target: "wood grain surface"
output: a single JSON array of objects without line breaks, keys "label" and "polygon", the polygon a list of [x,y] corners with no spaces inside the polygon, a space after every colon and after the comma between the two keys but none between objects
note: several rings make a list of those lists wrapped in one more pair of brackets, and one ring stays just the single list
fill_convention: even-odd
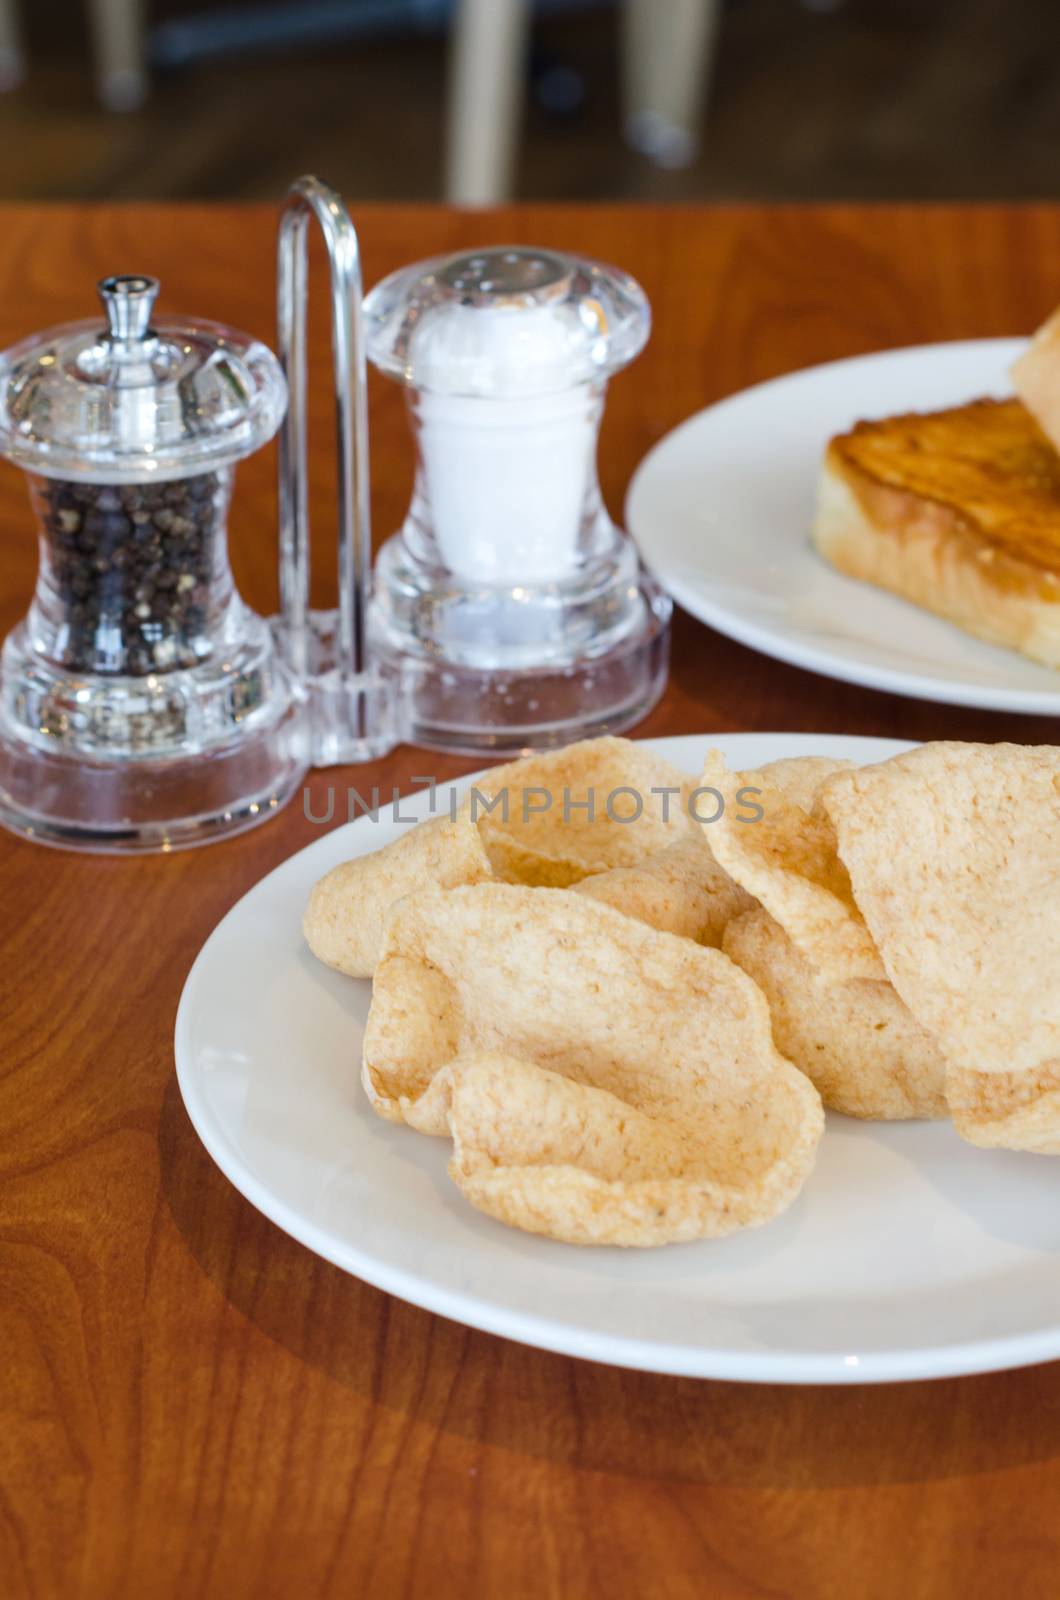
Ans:
[{"label": "wood grain surface", "polygon": [[[260,831],[202,851],[139,861],[80,858],[0,837],[3,930],[0,1077],[0,1596],[160,1600],[393,1596],[461,1600],[532,1597],[834,1600],[1055,1594],[1060,1578],[1060,1365],[958,1381],[843,1390],[746,1387],[631,1374],[531,1350],[434,1318],[352,1280],[290,1241],[237,1195],[197,1143],[175,1087],[171,1039],[178,995],[193,957],[216,921],[264,873],[315,835],[298,801]],[[359,212],[369,280],[408,260],[459,245],[514,240],[575,247],[618,262],[644,282],[655,308],[655,336],[637,366],[613,385],[604,426],[600,477],[615,514],[638,458],[687,413],[744,385],[820,360],[914,342],[1027,331],[1060,300],[1060,208],[515,209],[489,215],[368,207]],[[93,281],[109,271],[157,273],[166,307],[231,321],[273,341],[273,213],[269,208],[61,208],[0,210],[0,346],[54,322],[93,313]],[[825,680],[759,657],[679,615],[671,687],[644,734],[770,729],[928,737],[1051,739],[1051,723],[913,702]],[[233,561],[243,594],[261,610],[275,607],[274,459],[268,450],[241,469],[233,518]],[[411,483],[411,448],[398,391],[373,385],[374,517],[382,536],[399,523]],[[24,612],[37,561],[20,475],[0,470],[0,632]],[[331,599],[331,474],[325,327],[314,324],[313,477],[319,603]],[[328,782],[406,786],[425,756],[402,748],[375,769],[312,775],[318,814]],[[467,767],[432,757],[440,778]]]}]

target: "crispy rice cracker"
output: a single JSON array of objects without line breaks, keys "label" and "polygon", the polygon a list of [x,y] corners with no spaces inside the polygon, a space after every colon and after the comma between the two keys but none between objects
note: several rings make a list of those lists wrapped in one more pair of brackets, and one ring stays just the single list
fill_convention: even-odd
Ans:
[{"label": "crispy rice cracker", "polygon": [[[696,785],[689,780],[683,802],[690,825],[666,848],[631,867],[618,867],[582,880],[577,888],[654,927],[693,939],[701,944],[719,947],[728,922],[757,905],[753,897],[732,879],[716,859],[710,845],[711,827],[699,827],[692,819],[688,798]],[[756,784],[765,779],[791,799],[809,808],[824,778],[850,764],[822,757],[793,757],[769,763],[748,775]]]},{"label": "crispy rice cracker", "polygon": [[785,799],[810,812],[814,809],[818,796],[825,781],[839,771],[850,770],[854,764],[848,760],[823,756],[796,756],[777,759],[751,770],[747,775],[749,783],[779,790]]},{"label": "crispy rice cracker", "polygon": [[[323,962],[353,977],[373,974],[389,909],[404,895],[433,884],[444,888],[479,882],[496,875],[509,881],[563,886],[616,866],[630,866],[695,831],[680,792],[691,780],[627,740],[606,738],[582,742],[543,756],[525,758],[491,770],[476,781],[455,818],[439,817],[420,823],[382,849],[334,868],[313,889],[304,918],[304,932],[311,949]],[[635,820],[612,820],[606,806],[611,795],[614,818],[632,817],[640,795],[644,813]],[[590,817],[584,806],[591,789],[595,813]]]},{"label": "crispy rice cracker", "polygon": [[617,868],[583,879],[574,890],[609,905],[657,929],[689,938],[703,945],[720,946],[725,927],[732,918],[754,906],[754,900],[732,880],[715,859],[702,829],[688,832],[660,852],[635,865]]},{"label": "crispy rice cracker", "polygon": [[[496,875],[512,883],[566,888],[591,874],[631,866],[658,852],[692,828],[682,795],[690,782],[686,775],[631,741],[610,736],[574,744],[542,756],[530,757],[496,768],[475,782],[474,789],[488,799],[507,793],[507,818],[499,807],[488,814],[478,805],[479,827]],[[592,795],[592,815],[586,808]]]},{"label": "crispy rice cracker", "polygon": [[365,1036],[363,1082],[381,1116],[455,1139],[451,1175],[475,1205],[512,1224],[570,1242],[641,1244],[714,1236],[769,1219],[791,1202],[812,1166],[824,1119],[817,1091],[773,1046],[766,1003],[757,988],[725,955],[643,925],[584,894],[484,882],[448,891],[428,890],[397,905],[389,923]]},{"label": "crispy rice cracker", "polygon": [[957,1130],[974,1143],[1060,1153],[1060,748],[939,743],[830,779],[822,792],[857,899],[895,988],[920,1022],[937,1037],[947,1060],[947,1094]]},{"label": "crispy rice cracker", "polygon": [[725,931],[722,949],[756,981],[768,1000],[776,1048],[811,1078],[829,1109],[873,1121],[946,1116],[945,1061],[935,1039],[913,1016],[888,980],[858,979],[834,982],[822,977],[765,910],[758,908],[732,921]]},{"label": "crispy rice cracker", "polygon": [[404,896],[431,883],[443,888],[488,879],[493,873],[477,827],[471,820],[466,803],[454,819],[439,817],[418,824],[381,849],[335,867],[313,887],[303,919],[303,932],[312,952],[324,963],[353,977],[369,977],[375,970],[387,917],[393,904]]},{"label": "crispy rice cracker", "polygon": [[[720,751],[709,752],[701,783],[724,796],[724,814],[703,823],[714,855],[729,875],[764,906],[821,975],[834,981],[858,978],[882,979],[885,975],[881,960],[853,896],[847,871],[837,854],[833,825],[817,801],[805,805],[826,777],[824,764],[810,769],[800,762],[785,775],[779,762],[770,770],[729,773]],[[698,803],[700,817],[712,815],[708,796]],[[755,805],[762,810],[759,820],[746,820]]]}]

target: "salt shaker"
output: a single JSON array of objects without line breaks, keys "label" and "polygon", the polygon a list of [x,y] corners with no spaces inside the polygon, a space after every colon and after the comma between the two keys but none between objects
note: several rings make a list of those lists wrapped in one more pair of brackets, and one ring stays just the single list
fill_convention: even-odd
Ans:
[{"label": "salt shaker", "polygon": [[158,282],[145,276],[107,278],[99,287],[106,319],[64,325],[29,339],[0,356],[0,454],[26,470],[39,538],[39,575],[29,614],[4,642],[0,679],[0,817],[7,825],[45,842],[115,851],[170,848],[223,835],[260,821],[289,797],[306,769],[296,696],[267,624],[244,605],[233,584],[227,553],[226,521],[236,463],[272,438],[285,411],[287,386],[273,353],[249,336],[211,322],[154,318]]},{"label": "salt shaker", "polygon": [[609,266],[550,250],[502,246],[418,263],[386,278],[367,295],[364,310],[367,358],[405,386],[417,453],[416,486],[403,528],[384,545],[377,563],[368,625],[373,661],[392,680],[405,738],[434,747],[494,753],[544,747],[631,726],[660,695],[667,670],[670,603],[640,566],[635,548],[604,508],[596,473],[596,443],[608,379],[641,351],[651,321],[645,294],[629,276]]}]

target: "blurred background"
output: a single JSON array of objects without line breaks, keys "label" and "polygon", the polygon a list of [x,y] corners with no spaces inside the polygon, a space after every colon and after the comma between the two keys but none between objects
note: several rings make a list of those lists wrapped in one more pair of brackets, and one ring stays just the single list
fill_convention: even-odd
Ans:
[{"label": "blurred background", "polygon": [[451,199],[475,204],[509,197],[563,199],[1051,197],[1060,186],[1060,0],[537,0],[225,0],[0,0],[0,199],[276,197],[299,170],[319,170],[352,199]]}]

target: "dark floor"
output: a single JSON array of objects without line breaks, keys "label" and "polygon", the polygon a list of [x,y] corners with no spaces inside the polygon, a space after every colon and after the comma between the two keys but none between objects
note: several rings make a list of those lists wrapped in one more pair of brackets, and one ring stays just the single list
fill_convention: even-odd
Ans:
[{"label": "dark floor", "polygon": [[[834,9],[811,9],[795,0],[729,0],[698,162],[686,171],[665,174],[626,148],[619,134],[617,16],[607,9],[539,22],[535,30],[534,69],[538,82],[551,66],[573,68],[585,93],[580,111],[551,115],[531,99],[522,146],[518,190],[526,198],[619,198],[1048,197],[1060,194],[1060,0],[847,0]],[[325,43],[312,50],[224,59],[158,77],[146,109],[126,116],[103,113],[94,102],[79,0],[21,0],[30,36],[31,75],[23,86],[0,100],[0,198],[273,197],[300,171],[316,170],[352,197],[406,199],[439,195],[445,84],[445,41],[426,37]],[[179,12],[181,0],[159,0],[153,15]]]}]

